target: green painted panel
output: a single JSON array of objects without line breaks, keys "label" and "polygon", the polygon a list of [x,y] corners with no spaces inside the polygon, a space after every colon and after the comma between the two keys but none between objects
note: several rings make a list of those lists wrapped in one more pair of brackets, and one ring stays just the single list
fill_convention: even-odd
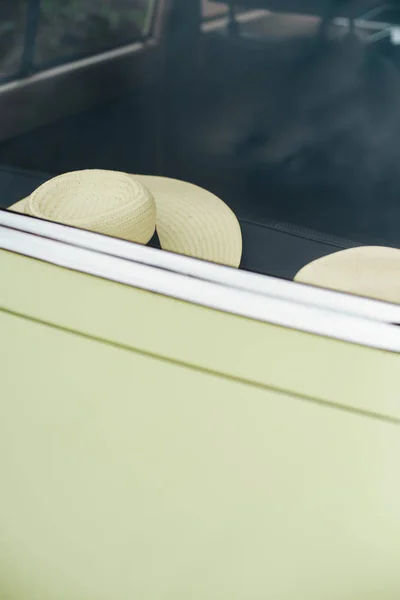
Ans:
[{"label": "green painted panel", "polygon": [[400,596],[400,486],[399,482],[400,426],[237,382],[78,336],[7,314],[0,313],[2,388],[0,407],[0,599],[5,600],[322,600],[397,600]]},{"label": "green painted panel", "polygon": [[0,303],[5,309],[145,352],[271,388],[366,412],[400,419],[400,401],[398,389],[398,375],[400,371],[400,355],[358,346],[243,318],[190,304],[72,271],[3,251],[0,255],[1,288]]}]

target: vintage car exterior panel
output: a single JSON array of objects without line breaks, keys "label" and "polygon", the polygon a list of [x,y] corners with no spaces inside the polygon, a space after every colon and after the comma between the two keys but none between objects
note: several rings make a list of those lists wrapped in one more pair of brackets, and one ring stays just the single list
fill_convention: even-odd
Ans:
[{"label": "vintage car exterior panel", "polygon": [[[266,325],[245,322],[242,329],[234,327],[240,318],[213,320],[209,310],[205,319],[187,318],[178,301],[159,298],[157,309],[167,319],[158,339],[158,356],[133,349],[141,320],[149,325],[154,306],[143,292],[124,294],[123,287],[101,281],[103,289],[111,288],[121,301],[120,310],[107,293],[97,306],[89,290],[93,279],[62,272],[72,282],[69,294],[63,289],[65,312],[78,283],[85,288],[74,308],[77,318],[88,317],[90,305],[98,328],[99,339],[5,312],[0,313],[3,370],[0,409],[1,534],[0,553],[0,597],[16,600],[80,600],[84,598],[170,600],[178,598],[210,600],[274,599],[279,600],[398,600],[400,592],[398,561],[400,550],[400,490],[398,474],[399,424],[282,392],[162,357],[161,336],[176,350],[186,344],[189,360],[196,363],[200,353],[216,355],[215,347],[238,363],[238,354],[247,367],[259,348],[258,328],[271,351],[263,358],[266,373],[274,345],[290,341]],[[324,348],[335,373],[330,379],[338,401],[357,386],[347,372],[340,384],[335,384],[344,363],[328,350],[335,342]],[[115,311],[117,324],[125,323],[132,347],[115,345],[116,330],[100,330],[100,320]],[[301,370],[307,363],[300,357],[312,348],[305,340],[286,349],[286,369],[289,379],[295,357]],[[49,307],[60,282],[61,269],[49,269],[49,280],[43,289],[42,304]],[[320,378],[325,360],[320,346],[314,362],[313,377]],[[248,326],[256,336],[255,346],[240,336]],[[207,321],[215,336],[206,340],[200,329]],[[25,287],[27,299],[45,278]],[[364,358],[355,347],[352,358],[340,344],[348,360]],[[368,381],[372,362],[367,357],[363,372]],[[186,327],[185,337],[170,335]],[[377,380],[382,375],[378,358]]]},{"label": "vintage car exterior panel", "polygon": [[[141,289],[81,273],[3,250],[0,254],[0,267],[2,278],[1,304],[5,310],[32,319],[153,355],[251,383],[363,412],[391,419],[400,419],[400,407],[397,383],[400,370],[400,354],[311,334],[291,328],[239,316]],[[360,320],[361,327],[373,326],[376,334],[381,331],[383,336],[393,328],[398,336],[400,328],[381,323],[369,324],[368,320]],[[149,281],[157,277],[157,272],[143,266],[149,270]],[[346,318],[345,325],[358,324],[355,318]]]}]

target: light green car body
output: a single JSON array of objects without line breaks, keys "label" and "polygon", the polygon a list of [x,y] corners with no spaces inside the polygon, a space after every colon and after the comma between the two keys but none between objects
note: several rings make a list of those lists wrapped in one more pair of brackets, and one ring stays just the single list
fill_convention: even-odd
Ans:
[{"label": "light green car body", "polygon": [[1,307],[0,315],[2,383],[0,410],[0,600],[267,600],[397,600],[400,596],[400,485],[399,478],[400,434],[399,354],[247,318],[82,273],[6,251],[0,251]]},{"label": "light green car body", "polygon": [[[86,251],[90,245],[112,245],[111,240],[88,233],[70,246],[56,242],[66,231],[59,226],[39,232],[33,229],[46,224],[0,210],[0,600],[400,600],[400,328],[392,325],[396,308],[353,301],[338,294],[319,296],[300,286],[251,275],[182,261],[175,272],[169,256],[165,268],[149,265],[158,252],[148,249],[148,262],[140,263],[108,253]],[[154,88],[155,123],[163,110],[159,82],[182,79],[205,48],[199,2],[184,0],[174,3],[187,29],[176,28],[173,41],[174,20],[167,19],[172,3],[165,0],[149,3],[149,37],[135,44],[30,76],[3,87],[0,96],[0,140],[7,140],[46,124],[90,108],[131,89],[133,82]],[[73,252],[86,263],[86,271],[67,261]],[[110,278],[99,272],[107,264]]]}]

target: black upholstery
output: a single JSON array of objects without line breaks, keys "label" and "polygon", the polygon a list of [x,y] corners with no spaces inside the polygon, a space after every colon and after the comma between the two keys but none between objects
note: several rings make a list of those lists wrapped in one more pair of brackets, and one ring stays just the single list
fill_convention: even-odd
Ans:
[{"label": "black upholstery", "polygon": [[19,136],[0,142],[0,164],[25,169],[31,171],[43,171],[57,174],[69,171],[90,168],[96,168],[134,171],[140,173],[154,173],[156,169],[156,155],[157,151],[156,132],[157,122],[154,116],[154,90],[143,89],[141,93],[137,90],[119,99],[78,114],[73,114],[65,118],[37,128]]},{"label": "black upholstery", "polygon": [[49,174],[24,170],[6,166],[0,166],[0,208],[6,208],[29,195],[40,185],[50,178]]},{"label": "black upholstery", "polygon": [[[298,51],[298,40],[280,41],[254,37],[232,38],[222,31],[208,36],[204,41],[203,54],[204,68],[198,72],[189,86],[186,80],[172,90],[166,122],[169,126],[166,145],[165,174],[193,182],[213,191],[227,202],[240,218],[266,224],[272,219],[283,222],[289,222],[338,237],[351,239],[360,244],[374,244],[400,247],[400,200],[397,166],[392,174],[391,162],[386,163],[383,151],[373,154],[386,164],[389,176],[369,182],[375,170],[366,168],[360,153],[347,146],[350,160],[335,147],[332,155],[343,159],[344,168],[339,159],[335,165],[327,142],[323,155],[318,153],[310,159],[311,168],[292,170],[282,160],[283,168],[272,162],[264,168],[249,159],[241,160],[238,150],[249,133],[262,131],[264,115],[274,114],[275,108],[269,109],[279,88],[280,72],[292,61],[293,53]],[[354,146],[358,144],[358,131],[361,143],[368,134],[371,149],[383,128],[371,118],[371,131],[361,128],[354,134]],[[391,100],[397,107],[394,89]],[[391,145],[387,144],[387,153],[391,153]],[[391,115],[383,108],[380,113]],[[373,136],[373,126],[378,134]]]},{"label": "black upholstery", "polygon": [[346,248],[357,246],[357,244],[350,241],[323,235],[313,231],[295,227],[284,223],[259,224],[240,220],[243,238],[243,252],[241,268],[251,271],[287,279],[293,279],[297,272],[304,266],[315,259],[328,255]]}]

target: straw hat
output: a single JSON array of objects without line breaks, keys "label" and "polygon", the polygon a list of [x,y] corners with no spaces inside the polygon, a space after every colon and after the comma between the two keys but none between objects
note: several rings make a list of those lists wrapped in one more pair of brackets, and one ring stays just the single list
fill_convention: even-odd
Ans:
[{"label": "straw hat", "polygon": [[242,240],[240,226],[234,214],[224,202],[208,191],[189,183],[162,177],[132,175],[120,172],[100,170],[83,170],[60,175],[44,183],[27,198],[11,206],[10,210],[143,244],[149,242],[156,229],[162,249],[233,267],[239,267],[242,251]]},{"label": "straw hat", "polygon": [[337,252],[314,261],[302,268],[295,277],[295,281],[321,287],[400,304],[400,249],[384,247],[358,247]]}]

